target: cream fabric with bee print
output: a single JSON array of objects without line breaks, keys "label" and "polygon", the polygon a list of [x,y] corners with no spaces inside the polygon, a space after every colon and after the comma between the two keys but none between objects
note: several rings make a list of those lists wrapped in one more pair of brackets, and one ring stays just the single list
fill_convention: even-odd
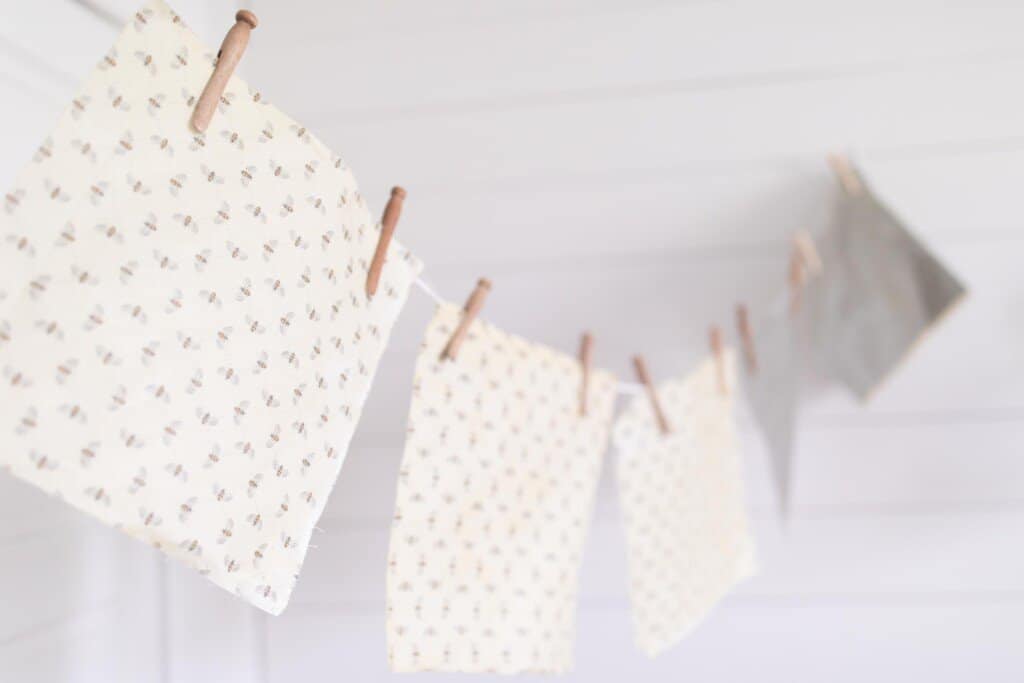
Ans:
[{"label": "cream fabric with bee print", "polygon": [[378,294],[369,301],[363,289],[379,231],[348,168],[310,133],[266,102],[237,78],[232,79],[208,134],[195,136],[188,128],[195,98],[212,72],[213,56],[165,5],[154,1],[137,13],[7,196],[0,219],[3,267],[0,271],[0,436],[0,462],[10,472],[166,552],[266,611],[279,614],[288,601],[317,519],[334,484],[391,329],[421,266],[403,247],[393,243]]},{"label": "cream fabric with bee print", "polygon": [[648,398],[638,396],[617,420],[613,439],[618,450],[617,475],[626,536],[633,621],[637,644],[647,655],[654,656],[684,637],[738,581],[754,573],[754,547],[747,528],[733,414],[734,356],[730,350],[723,354],[722,376],[728,391],[723,394],[715,359],[704,360],[686,379],[665,382],[656,389],[672,433],[662,436],[655,422]]},{"label": "cream fabric with bee print", "polygon": [[574,358],[508,334],[483,321],[474,321],[454,361],[439,358],[462,313],[455,306],[443,305],[429,326],[417,364],[406,445],[399,478],[387,573],[387,631],[389,662],[394,671],[502,672],[562,672],[571,668],[579,566],[609,432],[616,391],[615,379],[604,371],[591,371],[585,416],[580,416],[581,368]]}]

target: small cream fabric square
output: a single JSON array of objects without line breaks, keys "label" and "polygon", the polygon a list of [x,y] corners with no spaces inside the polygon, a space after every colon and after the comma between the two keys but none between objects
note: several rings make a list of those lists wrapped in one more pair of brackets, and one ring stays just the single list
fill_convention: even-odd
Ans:
[{"label": "small cream fabric square", "polygon": [[455,361],[439,358],[462,314],[458,307],[441,305],[428,329],[417,365],[406,446],[399,477],[387,572],[387,633],[389,661],[394,671],[525,672],[562,672],[571,669],[578,576],[583,547],[608,438],[616,388],[615,378],[603,371],[591,371],[587,416],[578,414],[582,372],[576,359],[506,333],[482,321],[474,321]]},{"label": "small cream fabric square", "polygon": [[721,393],[715,360],[705,359],[686,379],[663,382],[657,392],[672,431],[667,437],[660,434],[647,397],[637,397],[616,422],[613,440],[618,451],[617,471],[626,535],[633,620],[637,645],[652,657],[679,641],[695,627],[734,585],[754,572],[754,546],[747,527],[732,405],[735,370],[732,352],[723,355],[728,394]]},{"label": "small cream fabric square", "polygon": [[319,141],[235,77],[230,81],[208,135],[194,135],[188,128],[194,101],[212,72],[213,56],[166,5],[156,0],[140,10],[91,76],[5,200],[0,219],[0,370],[0,466],[131,535],[147,541],[264,610],[277,614],[285,607],[304,558],[311,534],[336,479],[390,332],[421,265],[403,248],[393,243],[377,297],[369,301],[363,287],[380,228],[364,204],[350,170]]}]

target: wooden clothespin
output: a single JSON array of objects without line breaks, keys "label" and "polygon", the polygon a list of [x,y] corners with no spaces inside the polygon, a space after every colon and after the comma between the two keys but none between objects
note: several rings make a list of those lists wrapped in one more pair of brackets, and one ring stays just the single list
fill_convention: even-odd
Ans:
[{"label": "wooden clothespin", "polygon": [[789,276],[788,276],[790,295],[790,313],[795,315],[801,309],[803,294],[803,287],[805,280],[805,270],[798,250],[794,247],[791,251],[789,266]]},{"label": "wooden clothespin", "polygon": [[462,317],[458,325],[441,354],[441,360],[454,360],[462,343],[468,332],[470,325],[479,313],[492,286],[489,280],[481,278],[465,304]]},{"label": "wooden clothespin", "polygon": [[790,309],[792,313],[799,312],[802,301],[803,290],[807,282],[813,277],[820,275],[823,270],[823,263],[810,235],[804,231],[800,231],[793,236],[789,266],[789,279],[791,302]]},{"label": "wooden clothespin", "polygon": [[637,355],[633,357],[633,362],[637,378],[644,386],[652,406],[653,412],[660,431],[664,435],[671,433],[671,429],[661,405],[657,392],[651,380],[647,370],[645,362],[642,356]]},{"label": "wooden clothespin", "polygon": [[858,196],[864,193],[864,185],[858,173],[846,156],[838,154],[828,154],[827,159],[828,163],[838,178],[845,192],[851,196]]},{"label": "wooden clothespin", "polygon": [[748,372],[753,375],[757,374],[758,366],[758,360],[754,343],[752,329],[749,318],[749,313],[746,305],[741,303],[736,306],[736,325],[741,341]]},{"label": "wooden clothespin", "polygon": [[377,291],[386,255],[402,210],[404,200],[408,194],[402,187],[394,187],[383,214],[381,222],[381,230],[375,253],[369,269],[366,284],[366,293],[368,297],[374,296]]},{"label": "wooden clothespin", "polygon": [[823,270],[823,263],[812,236],[806,230],[796,231],[792,238],[793,246],[799,254],[804,266],[807,277],[815,277],[821,274]]},{"label": "wooden clothespin", "polygon": [[587,416],[587,402],[592,359],[593,336],[589,333],[584,333],[581,339],[579,358],[582,372],[579,402],[579,412],[580,416]]},{"label": "wooden clothespin", "polygon": [[722,335],[721,330],[718,326],[712,326],[709,331],[709,345],[715,361],[717,380],[720,392],[724,395],[728,393],[728,386],[726,378]]},{"label": "wooden clothespin", "polygon": [[191,122],[194,129],[202,134],[207,130],[216,111],[219,102],[229,81],[242,57],[249,42],[251,31],[258,26],[258,19],[251,11],[243,10],[236,13],[236,23],[228,32],[222,44],[214,71],[201,94],[195,108]]}]

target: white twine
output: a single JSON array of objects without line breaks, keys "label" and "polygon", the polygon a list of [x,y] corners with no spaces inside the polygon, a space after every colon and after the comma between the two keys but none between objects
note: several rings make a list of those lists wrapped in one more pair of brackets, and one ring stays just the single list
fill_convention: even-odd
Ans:
[{"label": "white twine", "polygon": [[444,299],[441,298],[431,286],[424,281],[421,277],[417,277],[413,283],[418,287],[438,305],[445,303]]}]

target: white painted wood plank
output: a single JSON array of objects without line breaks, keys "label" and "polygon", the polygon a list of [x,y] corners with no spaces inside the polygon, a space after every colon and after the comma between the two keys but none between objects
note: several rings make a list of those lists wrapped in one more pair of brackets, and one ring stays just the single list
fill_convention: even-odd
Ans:
[{"label": "white painted wood plank", "polygon": [[[918,424],[898,426],[813,426],[803,429],[798,439],[792,494],[792,513],[797,517],[844,517],[908,515],[939,512],[948,514],[1024,510],[1024,499],[1019,482],[1024,481],[1024,420],[1001,423],[962,424],[950,423]],[[321,527],[333,528],[337,525],[387,525],[393,513],[395,485],[403,451],[402,436],[393,435],[384,446],[352,449],[320,523]],[[741,438],[744,478],[752,514],[771,519],[777,515],[777,502],[768,455],[752,424],[744,421]],[[615,497],[615,482],[608,467],[615,459],[610,448],[598,496],[602,499]],[[614,522],[620,513],[615,506],[602,504],[600,512],[608,522]]]},{"label": "white painted wood plank", "polygon": [[907,157],[933,145],[958,145],[969,141],[1020,138],[1024,96],[1004,86],[1020,71],[1020,60],[984,65],[958,65],[930,71],[900,71],[840,80],[774,84],[696,93],[671,93],[631,99],[583,99],[537,106],[441,110],[415,116],[319,115],[307,117],[305,122],[348,160],[364,183],[385,185],[399,177],[418,192],[441,186],[475,187],[513,184],[527,177],[535,184],[566,175],[602,174],[627,178],[630,172],[690,169],[697,173],[740,164],[786,164],[793,160],[818,159],[828,150],[847,146],[857,151]]},{"label": "white painted wood plank", "polygon": [[0,128],[0,143],[4,152],[0,162],[0,185],[5,195],[14,185],[17,173],[30,162],[39,146],[53,128],[64,105],[59,98],[27,77],[12,60],[0,56],[0,96],[5,104],[3,124]]},{"label": "white painted wood plank", "polygon": [[[564,262],[613,261],[672,250],[691,258],[714,257],[729,250],[782,249],[796,228],[819,229],[830,219],[837,185],[821,158],[789,163],[709,169],[704,172],[626,172],[517,180],[502,187],[433,187],[420,191],[411,186],[398,234],[426,262],[429,270],[474,262],[483,266],[562,267]],[[865,174],[881,197],[924,238],[963,242],[999,238],[1020,239],[1019,225],[1024,218],[1024,206],[1014,184],[1024,171],[1024,146],[981,148],[974,153],[907,159],[865,158],[862,162]],[[406,183],[398,174],[363,189],[374,207],[384,206],[388,183]]]},{"label": "white painted wood plank", "polygon": [[[811,426],[800,433],[794,476],[793,496],[797,515],[879,516],[936,512],[975,514],[1004,510],[1024,510],[1024,492],[1019,484],[1024,478],[1024,420],[1001,422],[912,424],[889,427],[862,427]],[[747,453],[749,480],[765,474],[749,466],[753,460],[764,464],[768,457],[762,453]]]},{"label": "white painted wood plank", "polygon": [[[1016,544],[1006,542],[1024,520],[1024,510],[891,516],[796,518],[781,526],[775,519],[757,518],[751,521],[757,545],[760,574],[739,587],[738,596],[820,598],[832,596],[875,597],[893,600],[942,594],[1003,592],[1024,595],[1024,551]],[[351,605],[374,610],[383,606],[388,530],[387,523],[359,526],[330,523],[319,541],[319,550],[309,556],[293,599],[293,607],[319,605]],[[591,530],[582,575],[581,598],[588,601],[626,600],[625,547],[619,520],[605,511]],[[615,505],[607,495],[598,505],[602,507]]]},{"label": "white painted wood plank", "polygon": [[[198,35],[211,50],[217,50],[227,30],[234,24],[234,15],[237,10],[251,4],[245,0],[169,0],[168,4],[181,16],[184,23]],[[90,0],[95,4],[126,23],[144,2],[139,0]],[[113,32],[108,42],[113,43]]]},{"label": "white painted wood plank", "polygon": [[88,523],[69,525],[67,530],[4,546],[0,554],[0,577],[3,587],[0,598],[0,681],[65,681],[69,683],[152,681],[160,679],[162,660],[159,603],[159,574],[156,554],[150,549],[109,529],[92,529]]},{"label": "white painted wood plank", "polygon": [[[87,3],[64,0],[58,3],[26,3],[18,7],[18,11],[5,12],[4,21],[0,28],[0,55],[17,61],[26,79],[69,101],[77,87],[99,62],[116,40],[117,34],[144,2],[140,0],[91,0]],[[215,49],[232,23],[236,3],[228,3],[223,0],[175,0],[172,5],[190,27]],[[89,5],[98,8],[98,12],[89,11]],[[111,17],[116,20],[116,25],[107,20]]]},{"label": "white painted wood plank", "polygon": [[249,683],[260,680],[261,659],[257,648],[262,641],[263,616],[258,611],[230,593],[211,583],[194,571],[167,560],[165,570],[164,596],[165,614],[165,655],[167,663],[167,683],[194,683],[198,681],[216,681],[226,683]]},{"label": "white painted wood plank", "polygon": [[150,550],[135,541],[80,514],[63,527],[47,533],[26,535],[3,543],[0,565],[0,599],[4,607],[0,612],[0,642],[28,630],[55,623],[108,605],[127,591],[137,591],[149,578],[147,574],[132,571],[141,556],[147,556]]},{"label": "white painted wood plank", "polygon": [[[723,2],[622,6],[620,12],[549,12],[514,21],[515,9],[501,7],[500,15],[471,21],[439,19],[457,7],[465,17],[474,10],[460,2],[432,3],[428,11],[403,3],[346,4],[328,10],[319,3],[264,4],[259,8],[263,27],[245,64],[246,72],[275,100],[301,112],[399,112],[427,110],[442,104],[497,107],[596,94],[611,99],[670,91],[696,91],[738,87],[759,82],[836,78],[971,60],[993,61],[1017,52],[1024,23],[1024,8],[1009,4],[940,4],[923,11],[919,2],[864,2],[841,5],[790,0],[782,3]],[[322,32],[325,22],[336,13],[330,33]],[[419,15],[418,24],[410,23],[411,15]]]},{"label": "white painted wood plank", "polygon": [[[629,627],[629,615],[624,607],[584,607],[578,614],[575,671],[559,678],[566,681],[737,681],[756,680],[771,683],[893,681],[925,680],[935,683],[983,680],[995,683],[1016,681],[1024,660],[1018,641],[1018,625],[1024,606],[1019,599],[984,601],[941,601],[935,604],[878,604],[871,602],[814,602],[805,604],[726,601],[691,637],[658,659],[647,659],[635,649]],[[268,681],[272,683],[322,678],[325,671],[342,670],[354,679],[367,682],[403,680],[386,672],[383,615],[339,610],[313,609],[279,616],[271,625]],[[459,675],[419,675],[430,682],[463,680]],[[551,680],[540,676],[523,676],[521,680]],[[500,681],[498,677],[478,676],[481,681]]]},{"label": "white painted wood plank", "polygon": [[135,683],[142,681],[159,681],[161,656],[158,633],[154,627],[157,617],[151,605],[143,601],[124,600],[70,620],[58,627],[26,633],[0,646],[0,674],[4,680],[22,683]]},{"label": "white painted wood plank", "polygon": [[0,32],[0,55],[17,60],[25,78],[70,100],[77,86],[97,64],[112,44],[116,31],[76,3],[64,1],[59,3],[24,3],[15,11],[6,11]]},{"label": "white painted wood plank", "polygon": [[36,487],[15,478],[5,471],[0,473],[0,547],[40,533],[49,532],[72,533],[83,526],[82,514],[64,502],[46,494]]}]

